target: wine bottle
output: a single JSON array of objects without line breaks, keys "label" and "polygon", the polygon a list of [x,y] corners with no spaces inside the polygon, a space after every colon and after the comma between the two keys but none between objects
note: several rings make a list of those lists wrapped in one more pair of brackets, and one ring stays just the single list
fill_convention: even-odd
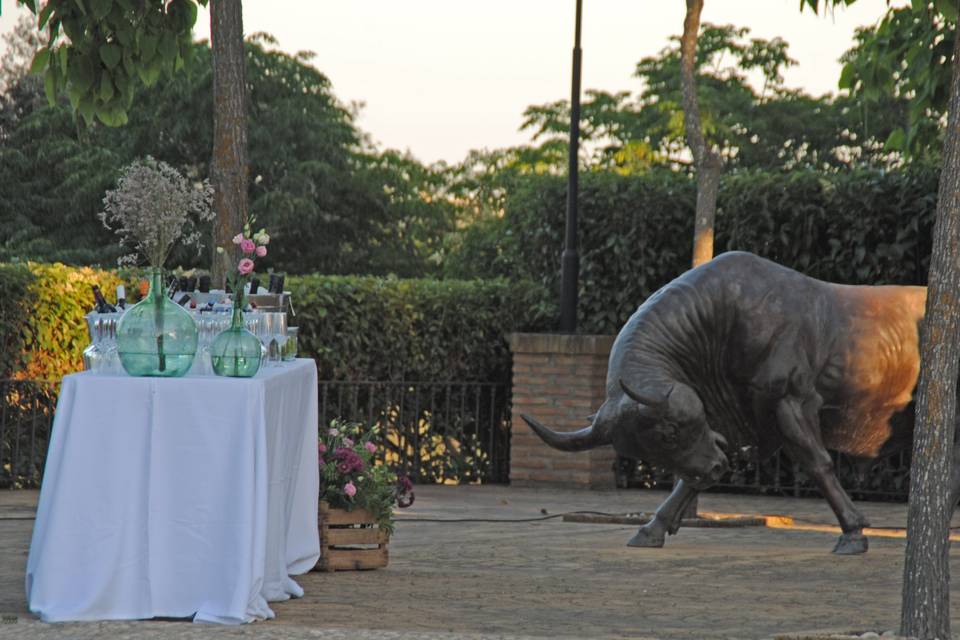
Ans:
[{"label": "wine bottle", "polygon": [[259,288],[259,279],[256,277],[252,277],[250,281],[250,285],[249,292],[250,295],[257,295]]},{"label": "wine bottle", "polygon": [[125,310],[126,306],[125,291],[124,285],[118,285],[116,289],[117,303],[116,307],[120,310]]},{"label": "wine bottle", "polygon": [[198,291],[201,293],[207,293],[210,291],[211,279],[209,275],[204,275],[199,277],[198,284]]},{"label": "wine bottle", "polygon": [[98,285],[94,284],[93,283],[92,288],[95,304],[95,309],[97,313],[112,313],[117,311],[116,307],[108,303],[102,294]]}]

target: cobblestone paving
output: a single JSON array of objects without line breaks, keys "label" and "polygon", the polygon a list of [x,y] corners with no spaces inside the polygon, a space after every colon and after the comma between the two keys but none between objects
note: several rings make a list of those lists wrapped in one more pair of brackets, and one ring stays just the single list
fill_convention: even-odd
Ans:
[{"label": "cobblestone paving", "polygon": [[[390,547],[391,566],[371,572],[311,573],[297,578],[307,595],[301,599],[272,604],[278,619],[232,628],[162,621],[50,625],[39,623],[28,613],[22,586],[31,529],[29,493],[0,495],[0,638],[46,639],[129,638],[303,638],[377,640],[518,640],[522,638],[659,638],[665,640],[737,638],[823,638],[845,634],[846,638],[898,628],[904,540],[872,537],[870,552],[860,557],[837,557],[829,554],[836,537],[828,533],[759,528],[731,529],[683,529],[660,550],[626,548],[633,526],[568,523],[555,519],[533,522],[429,522],[425,519],[520,519],[580,510],[620,513],[651,510],[666,496],[658,492],[547,491],[504,487],[419,487],[415,506],[403,513]],[[833,516],[823,501],[761,498],[709,494],[701,498],[701,510],[755,514],[788,514],[805,522],[834,524]],[[904,526],[906,506],[874,503],[860,505],[875,526]],[[953,553],[952,575],[960,573],[960,553]],[[954,628],[960,629],[960,616],[954,616]]]}]

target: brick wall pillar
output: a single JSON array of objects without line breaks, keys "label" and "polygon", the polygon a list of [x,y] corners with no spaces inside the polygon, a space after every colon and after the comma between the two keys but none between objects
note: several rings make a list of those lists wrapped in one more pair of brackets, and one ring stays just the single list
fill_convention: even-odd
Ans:
[{"label": "brick wall pillar", "polygon": [[525,413],[557,431],[572,431],[588,425],[587,416],[595,413],[605,399],[605,383],[609,352],[615,339],[611,336],[557,335],[547,334],[510,334],[509,339],[513,360],[512,427],[510,461],[510,482],[518,486],[557,485],[601,489],[615,488],[613,466],[615,455],[611,447],[607,446],[584,452],[563,452],[548,447],[528,426],[520,416]]}]

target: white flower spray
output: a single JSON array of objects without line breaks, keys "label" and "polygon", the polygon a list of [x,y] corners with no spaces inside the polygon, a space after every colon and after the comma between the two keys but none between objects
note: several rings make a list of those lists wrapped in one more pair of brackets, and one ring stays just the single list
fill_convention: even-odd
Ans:
[{"label": "white flower spray", "polygon": [[214,191],[206,180],[195,187],[174,168],[166,163],[148,156],[134,161],[123,170],[116,189],[108,191],[103,201],[105,209],[98,215],[103,224],[121,237],[121,245],[132,248],[134,252],[120,258],[119,264],[137,265],[139,256],[143,256],[154,268],[162,268],[174,244],[197,245],[198,253],[202,248],[198,223],[212,220],[214,216],[211,206]]}]

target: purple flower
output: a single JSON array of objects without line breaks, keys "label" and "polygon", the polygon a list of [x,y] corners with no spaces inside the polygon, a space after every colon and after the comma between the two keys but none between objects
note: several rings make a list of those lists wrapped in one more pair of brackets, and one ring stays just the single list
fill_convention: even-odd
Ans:
[{"label": "purple flower", "polygon": [[318,449],[320,453],[324,453],[327,451],[327,447],[324,442],[320,442],[318,446]]},{"label": "purple flower", "polygon": [[345,474],[362,471],[364,467],[364,463],[362,458],[357,453],[350,449],[342,446],[335,451],[334,456],[337,461],[337,469],[340,473]]},{"label": "purple flower", "polygon": [[364,447],[368,452],[372,454],[376,452],[377,448],[376,445],[371,442],[367,441],[369,442],[364,443]]},{"label": "purple flower", "polygon": [[319,456],[318,459],[319,465],[322,466],[326,464],[325,459],[324,460],[323,456]]},{"label": "purple flower", "polygon": [[357,492],[357,488],[355,486],[352,481],[346,483],[343,488],[344,493],[350,497],[355,496]]}]

